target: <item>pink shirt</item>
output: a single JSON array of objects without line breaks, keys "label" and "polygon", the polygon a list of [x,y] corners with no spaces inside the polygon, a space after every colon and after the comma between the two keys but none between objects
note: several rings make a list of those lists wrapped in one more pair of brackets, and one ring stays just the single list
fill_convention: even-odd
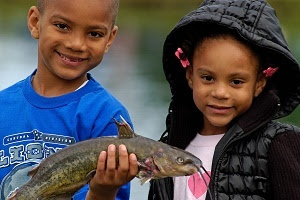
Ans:
[{"label": "pink shirt", "polygon": [[[210,178],[203,172],[205,182],[199,173],[197,173],[191,176],[183,176],[174,178],[174,200],[205,200],[207,188],[205,180],[209,185]],[[203,163],[204,168],[210,173],[214,151],[217,144],[223,136],[225,134],[213,135],[202,135],[198,134],[190,143],[187,147],[186,150],[201,159]]]}]

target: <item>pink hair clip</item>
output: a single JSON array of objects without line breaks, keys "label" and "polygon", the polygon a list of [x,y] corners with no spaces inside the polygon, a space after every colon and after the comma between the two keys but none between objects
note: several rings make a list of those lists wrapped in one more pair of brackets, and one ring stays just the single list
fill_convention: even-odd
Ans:
[{"label": "pink hair clip", "polygon": [[183,67],[185,68],[189,66],[190,66],[190,64],[187,58],[183,59],[181,57],[182,53],[183,55],[183,50],[180,48],[179,47],[175,53],[175,56],[179,59]]},{"label": "pink hair clip", "polygon": [[276,67],[277,68],[268,67],[267,69],[262,72],[264,73],[266,78],[270,77],[280,68]]}]

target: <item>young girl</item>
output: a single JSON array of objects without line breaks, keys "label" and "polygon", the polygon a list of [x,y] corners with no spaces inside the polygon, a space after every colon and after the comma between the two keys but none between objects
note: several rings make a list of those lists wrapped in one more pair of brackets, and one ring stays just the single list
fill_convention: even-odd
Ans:
[{"label": "young girl", "polygon": [[208,172],[203,178],[198,174],[188,177],[169,178],[151,181],[149,199],[174,200],[186,200],[211,199],[204,182],[209,182],[209,189],[213,199],[300,199],[300,175],[299,171],[300,163],[300,129],[294,126],[280,123],[272,120],[289,115],[299,104],[300,96],[300,77],[299,66],[288,47],[273,9],[266,1],[262,0],[205,0],[198,9],[183,17],[165,40],[163,59],[164,70],[171,89],[172,98],[167,119],[167,130],[162,136],[161,140],[167,143],[189,151],[200,158]]}]

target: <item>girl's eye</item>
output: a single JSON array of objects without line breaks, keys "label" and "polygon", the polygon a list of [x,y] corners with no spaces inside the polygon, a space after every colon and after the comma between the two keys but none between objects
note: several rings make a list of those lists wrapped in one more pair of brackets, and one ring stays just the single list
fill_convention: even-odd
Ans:
[{"label": "girl's eye", "polygon": [[234,85],[239,85],[243,83],[243,81],[241,80],[236,79],[238,80],[233,80],[232,83]]},{"label": "girl's eye", "polygon": [[54,25],[60,29],[62,29],[67,30],[68,28],[68,26],[64,24],[60,23],[58,24],[56,24]]},{"label": "girl's eye", "polygon": [[208,82],[212,82],[213,81],[213,77],[208,75],[205,75],[201,77],[204,81]]},{"label": "girl's eye", "polygon": [[103,37],[103,34],[96,32],[91,32],[88,34],[92,37]]}]

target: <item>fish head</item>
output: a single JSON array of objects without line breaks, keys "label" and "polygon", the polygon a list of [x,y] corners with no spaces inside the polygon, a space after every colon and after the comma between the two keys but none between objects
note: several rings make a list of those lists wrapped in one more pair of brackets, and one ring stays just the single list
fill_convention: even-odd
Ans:
[{"label": "fish head", "polygon": [[202,166],[202,161],[198,158],[192,154],[186,151],[172,146],[168,146],[168,148],[160,148],[157,152],[153,154],[153,161],[158,170],[158,171],[154,176],[153,178],[162,178],[167,177],[184,176],[191,175],[197,172],[199,172]]},{"label": "fish head", "polygon": [[202,167],[202,161],[198,158],[192,154],[184,150],[164,144],[160,144],[159,147],[152,151],[150,155],[145,159],[139,161],[139,172],[137,177],[141,179],[141,185],[153,179],[157,179],[169,177],[183,176],[187,176],[199,172]]}]

